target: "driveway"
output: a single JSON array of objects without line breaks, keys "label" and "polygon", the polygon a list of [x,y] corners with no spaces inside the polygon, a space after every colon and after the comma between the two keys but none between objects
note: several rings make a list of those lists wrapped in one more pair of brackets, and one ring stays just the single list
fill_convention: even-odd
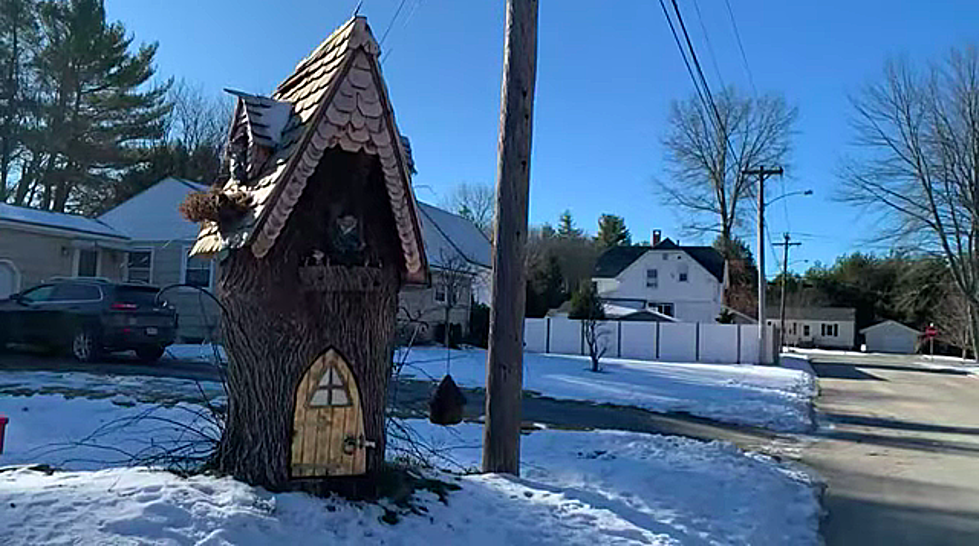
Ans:
[{"label": "driveway", "polygon": [[822,391],[817,403],[822,434],[802,452],[802,461],[820,473],[828,482],[825,500],[828,515],[822,529],[828,545],[979,545],[979,379],[960,370],[932,368],[918,363],[916,358],[904,356],[854,355],[814,355],[813,364]]}]

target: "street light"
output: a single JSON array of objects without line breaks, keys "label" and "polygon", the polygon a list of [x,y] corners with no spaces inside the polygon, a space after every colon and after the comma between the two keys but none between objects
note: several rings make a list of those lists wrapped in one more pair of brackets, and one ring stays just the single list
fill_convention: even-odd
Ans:
[{"label": "street light", "polygon": [[813,194],[813,190],[809,189],[786,193],[779,196],[764,204],[765,208],[766,207],[784,198],[799,195],[809,196]]}]

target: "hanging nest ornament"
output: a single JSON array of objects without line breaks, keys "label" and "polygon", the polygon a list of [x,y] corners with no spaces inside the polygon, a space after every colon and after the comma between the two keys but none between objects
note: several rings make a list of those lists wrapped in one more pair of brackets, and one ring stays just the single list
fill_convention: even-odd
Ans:
[{"label": "hanging nest ornament", "polygon": [[450,375],[446,375],[440,383],[429,402],[430,422],[439,425],[456,425],[462,421],[464,407],[467,401],[465,397]]}]

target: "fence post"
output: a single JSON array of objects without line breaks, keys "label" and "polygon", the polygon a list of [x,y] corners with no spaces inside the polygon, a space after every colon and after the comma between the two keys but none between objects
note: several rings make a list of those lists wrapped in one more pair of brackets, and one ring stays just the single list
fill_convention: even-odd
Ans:
[{"label": "fence post", "polygon": [[700,333],[699,322],[696,322],[695,333],[695,362],[700,362],[700,352],[699,347]]},{"label": "fence post", "polygon": [[584,344],[584,320],[578,320],[579,326],[579,340],[580,344],[579,355],[585,355]]},{"label": "fence post", "polygon": [[741,363],[741,323],[736,324],[737,344],[737,348],[736,363],[739,364]]},{"label": "fence post", "polygon": [[546,330],[545,347],[545,354],[550,354],[550,344],[551,324],[550,317],[545,317]]},{"label": "fence post", "polygon": [[660,360],[660,324],[661,324],[658,320],[656,323],[656,339],[655,356],[656,360]]},{"label": "fence post", "polygon": [[620,319],[617,323],[617,357],[621,359],[622,353],[621,349],[622,345],[622,335],[621,326],[622,322]]}]

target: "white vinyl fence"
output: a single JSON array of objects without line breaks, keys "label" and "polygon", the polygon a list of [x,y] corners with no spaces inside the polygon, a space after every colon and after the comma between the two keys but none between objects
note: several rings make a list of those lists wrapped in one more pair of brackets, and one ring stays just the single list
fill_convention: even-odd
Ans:
[{"label": "white vinyl fence", "polygon": [[[600,342],[605,349],[605,357],[671,362],[690,362],[748,364],[759,363],[758,325],[668,322],[604,321],[599,324]],[[524,342],[527,352],[587,355],[588,349],[584,339],[582,321],[558,317],[539,318],[524,321]],[[773,363],[777,336],[775,327],[766,326],[766,347],[763,364]]]}]

